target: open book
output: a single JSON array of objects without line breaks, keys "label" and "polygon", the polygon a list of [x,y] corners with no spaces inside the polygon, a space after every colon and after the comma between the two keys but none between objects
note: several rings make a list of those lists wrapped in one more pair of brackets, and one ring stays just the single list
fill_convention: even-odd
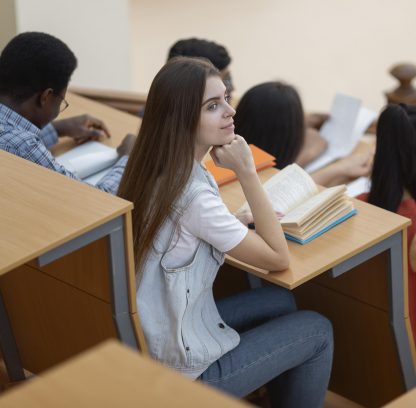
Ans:
[{"label": "open book", "polygon": [[327,141],[328,147],[320,156],[305,166],[305,170],[310,173],[315,171],[327,165],[333,161],[351,154],[362,136],[370,125],[377,117],[376,113],[362,106],[359,99],[343,94],[337,93],[332,103],[330,113],[330,117],[323,125],[320,130],[320,135]]},{"label": "open book", "polygon": [[[236,174],[231,170],[215,166],[217,165],[211,159],[204,162],[207,169],[213,176],[219,186],[226,184],[237,179]],[[253,144],[249,144],[250,150],[251,150],[256,168],[257,172],[258,171],[275,166],[275,157],[264,151]]]},{"label": "open book", "polygon": [[57,161],[84,181],[93,185],[97,184],[100,179],[111,170],[112,166],[117,162],[120,157],[117,153],[116,149],[107,146],[102,143],[94,141],[89,141],[73,148],[67,152],[61,155],[56,157]]},{"label": "open book", "polygon": [[[287,239],[303,244],[307,243],[348,218],[357,213],[350,199],[346,194],[346,186],[342,185],[320,190],[308,173],[295,163],[286,167],[267,181],[263,186],[269,197],[275,211],[284,214],[280,222],[285,233]],[[249,208],[246,202],[240,210]]]}]

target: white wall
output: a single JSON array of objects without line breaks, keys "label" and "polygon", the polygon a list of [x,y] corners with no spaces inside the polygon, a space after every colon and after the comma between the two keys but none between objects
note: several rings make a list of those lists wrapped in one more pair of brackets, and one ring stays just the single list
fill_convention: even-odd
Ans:
[{"label": "white wall", "polygon": [[[165,60],[168,48],[178,39],[194,36],[215,40],[228,48],[233,58],[232,68],[237,94],[241,94],[251,86],[264,81],[282,79],[296,86],[300,92],[307,110],[327,110],[335,92],[342,91],[362,98],[366,106],[378,110],[384,103],[384,93],[397,85],[387,72],[393,64],[404,61],[416,62],[416,0],[265,0],[212,0],[208,1],[184,0],[15,0],[18,31],[41,30],[54,34],[68,43],[78,57],[79,65],[71,82],[76,85],[147,92],[153,77]],[[0,11],[5,7],[1,0]]]},{"label": "white wall", "polygon": [[78,61],[78,67],[73,76],[72,84],[97,88],[107,88],[129,90],[132,86],[132,67],[130,45],[131,36],[129,10],[130,5],[129,0],[15,0],[16,4],[18,31],[43,31],[56,36],[68,44],[77,57]]},{"label": "white wall", "polygon": [[0,7],[0,49],[2,49],[7,43],[10,38],[17,34],[15,4],[14,0],[1,0]]},{"label": "white wall", "polygon": [[153,0],[132,0],[134,24],[132,28],[133,38],[135,75],[134,88],[146,92],[155,73],[164,60],[169,46],[178,39],[193,36],[211,39],[226,45],[233,57],[232,70],[235,79],[236,93],[241,94],[250,87],[260,82],[277,79],[283,79],[295,85],[301,93],[306,109],[327,109],[336,90],[361,97],[368,108],[379,109],[385,102],[383,91],[395,88],[397,82],[386,73],[393,64],[404,61],[416,62],[416,2],[412,0],[307,0],[212,0],[208,1],[182,0],[169,1]]}]

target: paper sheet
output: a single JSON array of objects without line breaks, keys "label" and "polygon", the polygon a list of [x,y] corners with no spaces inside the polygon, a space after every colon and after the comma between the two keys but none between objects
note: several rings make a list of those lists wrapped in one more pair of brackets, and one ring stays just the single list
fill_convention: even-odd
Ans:
[{"label": "paper sheet", "polygon": [[366,108],[361,106],[361,101],[356,98],[342,94],[337,93],[333,101],[330,113],[330,119],[324,123],[320,131],[321,136],[328,142],[328,148],[317,159],[305,166],[305,170],[309,173],[313,172],[327,165],[333,161],[351,154],[366,130],[376,117],[376,113]]}]

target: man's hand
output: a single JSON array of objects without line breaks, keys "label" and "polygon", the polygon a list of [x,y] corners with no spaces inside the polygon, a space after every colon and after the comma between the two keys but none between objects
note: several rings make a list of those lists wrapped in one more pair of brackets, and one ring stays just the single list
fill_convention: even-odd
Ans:
[{"label": "man's hand", "polygon": [[65,119],[54,121],[53,124],[59,136],[68,136],[74,139],[74,140],[78,145],[88,140],[96,140],[102,137],[110,137],[110,133],[104,123],[100,120],[89,115],[86,114]]},{"label": "man's hand", "polygon": [[128,155],[130,154],[136,141],[137,137],[136,135],[129,133],[124,138],[120,144],[117,148],[117,152],[119,156]]}]

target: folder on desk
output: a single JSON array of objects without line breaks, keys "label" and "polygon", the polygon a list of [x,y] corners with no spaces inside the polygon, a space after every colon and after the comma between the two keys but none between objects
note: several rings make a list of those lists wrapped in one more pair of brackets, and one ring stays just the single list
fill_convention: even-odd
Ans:
[{"label": "folder on desk", "polygon": [[[219,186],[226,184],[233,181],[237,179],[236,174],[231,170],[222,168],[216,166],[213,160],[207,160],[204,164],[209,172],[211,173]],[[275,166],[275,157],[266,152],[251,143],[249,146],[251,150],[257,171],[261,171],[261,170]]]}]

